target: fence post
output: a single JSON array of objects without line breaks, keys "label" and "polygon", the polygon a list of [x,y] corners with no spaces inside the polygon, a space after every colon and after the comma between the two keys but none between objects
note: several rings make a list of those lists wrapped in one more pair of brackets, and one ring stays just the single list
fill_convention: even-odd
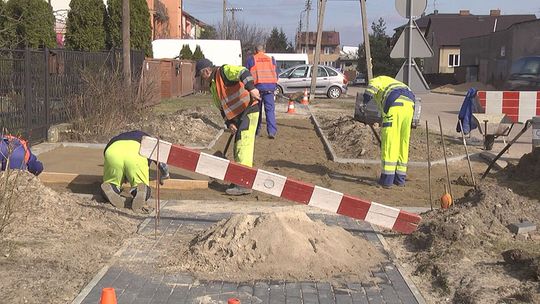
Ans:
[{"label": "fence post", "polygon": [[31,94],[31,87],[30,66],[31,62],[30,61],[30,51],[28,47],[25,47],[24,56],[24,93],[26,121],[26,135],[27,139],[30,139],[31,131],[32,127],[31,120],[32,111]]},{"label": "fence post", "polygon": [[44,49],[44,65],[45,63],[44,70],[44,91],[45,89],[44,96],[45,118],[45,123],[47,132],[50,126],[50,108],[49,87],[49,71],[48,73],[49,65],[49,50],[46,46]]}]

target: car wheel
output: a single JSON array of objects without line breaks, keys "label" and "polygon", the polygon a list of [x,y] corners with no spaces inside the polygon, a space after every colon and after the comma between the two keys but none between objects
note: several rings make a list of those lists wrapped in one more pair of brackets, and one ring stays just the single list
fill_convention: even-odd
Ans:
[{"label": "car wheel", "polygon": [[277,96],[282,96],[283,94],[283,89],[278,85],[277,85],[274,93],[276,97]]},{"label": "car wheel", "polygon": [[339,98],[340,97],[342,92],[340,88],[336,86],[333,86],[329,88],[327,94],[328,98],[335,99]]}]

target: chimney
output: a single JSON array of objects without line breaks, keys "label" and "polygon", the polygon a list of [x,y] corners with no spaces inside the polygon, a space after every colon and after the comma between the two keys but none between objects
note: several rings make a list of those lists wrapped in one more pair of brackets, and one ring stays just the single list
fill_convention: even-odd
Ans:
[{"label": "chimney", "polygon": [[500,9],[492,9],[494,10],[490,10],[490,16],[500,16],[501,14],[501,13]]},{"label": "chimney", "polygon": [[460,16],[468,16],[470,15],[470,11],[468,10],[460,10],[459,13]]}]

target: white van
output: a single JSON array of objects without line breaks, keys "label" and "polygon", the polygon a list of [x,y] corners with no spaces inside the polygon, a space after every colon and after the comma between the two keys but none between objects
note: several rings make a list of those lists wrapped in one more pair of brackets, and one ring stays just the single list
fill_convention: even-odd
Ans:
[{"label": "white van", "polygon": [[308,58],[307,54],[303,53],[302,54],[294,53],[267,53],[265,54],[272,57],[276,60],[276,64],[278,68],[281,72],[291,67],[304,64],[308,64]]},{"label": "white van", "polygon": [[219,66],[225,64],[242,65],[242,55],[241,44],[239,40],[216,40],[194,39],[157,39],[152,42],[153,54],[155,59],[172,59],[178,56],[183,45],[189,45],[192,52],[194,52],[198,44],[205,57],[213,62],[214,65]]}]

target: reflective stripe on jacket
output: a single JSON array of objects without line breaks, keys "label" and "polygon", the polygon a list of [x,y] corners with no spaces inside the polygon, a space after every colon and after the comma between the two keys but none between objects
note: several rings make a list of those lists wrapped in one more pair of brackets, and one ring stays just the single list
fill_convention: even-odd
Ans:
[{"label": "reflective stripe on jacket", "polygon": [[254,61],[254,65],[249,69],[254,79],[255,85],[260,84],[273,84],[277,83],[277,78],[276,67],[273,62],[272,58],[268,56],[263,53],[259,52],[253,56]]},{"label": "reflective stripe on jacket", "polygon": [[395,104],[395,100],[403,96],[409,99],[414,103],[415,99],[414,94],[410,90],[407,85],[393,78],[386,76],[380,76],[376,77],[369,81],[369,85],[366,89],[366,93],[370,95],[374,98],[377,105],[381,113],[387,113],[390,107],[399,104]]},{"label": "reflective stripe on jacket", "polygon": [[227,65],[218,68],[215,74],[215,85],[217,98],[219,101],[223,112],[227,120],[231,120],[242,113],[247,107],[250,101],[250,93],[245,89],[243,81],[235,81],[231,83],[229,79],[223,79],[228,74],[226,70],[228,66]]}]

